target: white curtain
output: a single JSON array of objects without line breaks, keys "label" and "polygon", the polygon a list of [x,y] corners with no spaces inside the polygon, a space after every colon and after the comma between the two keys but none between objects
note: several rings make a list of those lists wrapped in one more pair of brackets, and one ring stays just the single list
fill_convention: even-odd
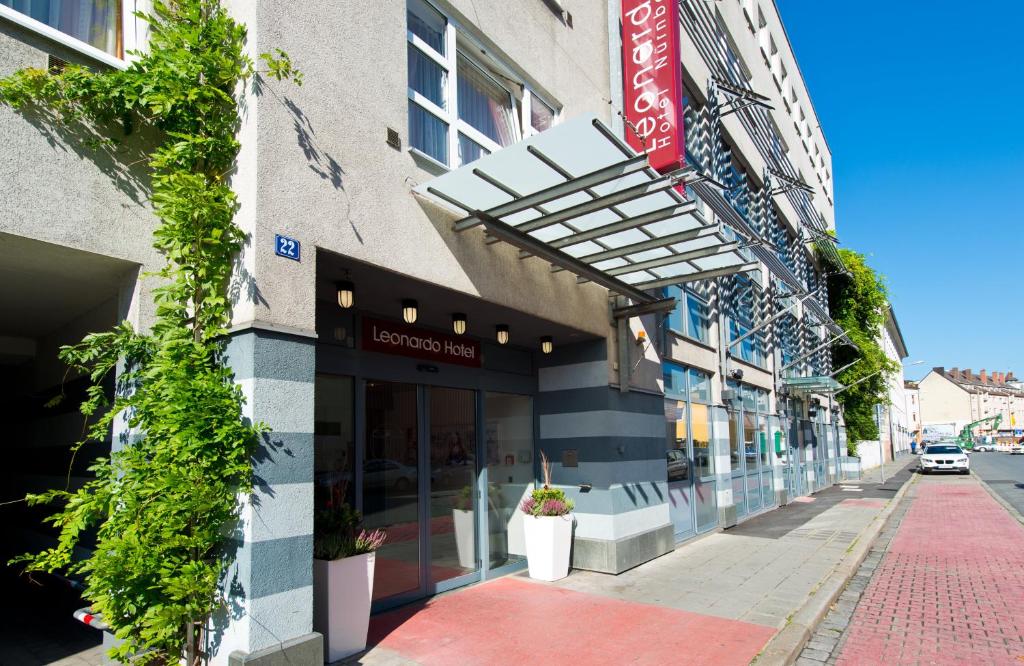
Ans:
[{"label": "white curtain", "polygon": [[118,13],[119,0],[0,0],[0,3],[73,37],[113,55],[117,55]]},{"label": "white curtain", "polygon": [[458,112],[459,118],[503,147],[509,145],[515,141],[514,122],[515,115],[510,94],[482,70],[460,55],[458,59]]}]

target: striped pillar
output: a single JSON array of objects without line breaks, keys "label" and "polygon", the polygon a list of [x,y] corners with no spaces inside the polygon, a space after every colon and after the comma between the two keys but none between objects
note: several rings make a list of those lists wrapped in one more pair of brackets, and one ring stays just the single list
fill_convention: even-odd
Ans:
[{"label": "striped pillar", "polygon": [[[670,551],[675,543],[669,514],[665,449],[666,428],[663,396],[632,391],[624,393],[610,386],[606,342],[602,340],[560,347],[555,353],[542,357],[538,380],[538,453],[543,450],[553,462],[552,480],[577,504],[572,567],[616,574]],[[562,464],[576,457],[576,466]]]},{"label": "striped pillar", "polygon": [[730,414],[724,406],[712,406],[711,411],[712,425],[712,443],[715,461],[715,474],[717,489],[717,501],[719,516],[719,526],[728,527],[735,525],[737,521],[737,516],[732,483],[729,432],[729,426]]},{"label": "striped pillar", "polygon": [[323,661],[321,636],[312,632],[313,447],[315,347],[314,340],[251,329],[234,334],[227,351],[228,361],[245,396],[244,416],[255,422],[263,422],[271,428],[254,455],[255,489],[251,496],[244,498],[244,509],[235,533],[234,561],[224,586],[228,609],[216,618],[209,636],[213,664],[263,663],[274,655]]}]

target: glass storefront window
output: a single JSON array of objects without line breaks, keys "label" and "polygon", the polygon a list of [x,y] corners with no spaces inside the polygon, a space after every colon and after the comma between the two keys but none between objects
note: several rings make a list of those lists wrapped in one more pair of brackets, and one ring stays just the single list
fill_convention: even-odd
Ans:
[{"label": "glass storefront window", "polygon": [[740,470],[741,464],[741,448],[740,435],[737,424],[736,418],[729,418],[730,465],[731,472],[736,472]]},{"label": "glass storefront window", "polygon": [[687,403],[679,400],[666,400],[665,404],[667,437],[666,436],[667,451],[666,458],[668,473],[668,482],[689,480],[689,463],[687,451]]},{"label": "glass storefront window", "polygon": [[711,450],[711,436],[710,411],[708,405],[696,404],[691,404],[691,421],[694,470],[697,478],[711,477],[714,473],[714,460]]},{"label": "glass storefront window", "polygon": [[485,424],[484,441],[487,471],[487,510],[489,530],[487,548],[491,569],[524,560],[526,551],[523,530],[523,515],[517,508],[526,495],[534,479],[533,464],[533,412],[532,399],[528,396],[487,392],[484,399]]},{"label": "glass storefront window", "polygon": [[344,503],[355,507],[354,465],[355,461],[354,426],[354,381],[352,377],[340,376],[318,375],[315,382],[314,399],[314,492],[315,510],[334,508]]},{"label": "glass storefront window", "polygon": [[696,402],[710,402],[711,398],[711,375],[692,368],[689,371],[689,392],[690,400]]}]

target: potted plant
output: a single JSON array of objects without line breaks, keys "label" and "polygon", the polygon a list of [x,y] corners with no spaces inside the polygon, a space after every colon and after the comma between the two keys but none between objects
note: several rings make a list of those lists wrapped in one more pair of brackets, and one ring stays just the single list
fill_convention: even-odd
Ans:
[{"label": "potted plant", "polygon": [[382,545],[386,536],[383,530],[367,531],[361,528],[362,518],[360,513],[343,503],[337,506],[319,511],[314,516],[314,554],[313,571],[314,593],[314,629],[324,636],[326,661],[334,662],[365,649],[371,605],[376,550]]},{"label": "potted plant", "polygon": [[531,578],[547,581],[555,581],[568,575],[573,519],[572,512],[574,505],[572,501],[566,498],[564,491],[551,487],[550,463],[545,454],[541,452],[544,487],[533,490],[531,496],[521,502],[520,509],[525,515],[524,528],[529,574]]},{"label": "potted plant", "polygon": [[476,569],[476,563],[474,543],[475,537],[475,523],[473,507],[473,487],[466,485],[454,499],[453,508],[453,523],[458,560],[461,567],[468,569]]}]

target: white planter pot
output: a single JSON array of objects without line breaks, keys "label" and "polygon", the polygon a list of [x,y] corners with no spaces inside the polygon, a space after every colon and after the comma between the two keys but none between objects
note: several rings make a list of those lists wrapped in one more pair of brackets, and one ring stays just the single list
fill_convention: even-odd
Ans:
[{"label": "white planter pot", "polygon": [[573,513],[562,516],[548,516],[538,517],[525,515],[523,521],[530,578],[547,581],[554,581],[568,576],[570,551],[572,538]]},{"label": "white planter pot", "polygon": [[453,521],[458,560],[461,567],[472,570],[476,568],[475,547],[475,515],[473,511],[453,509]]},{"label": "white planter pot", "polygon": [[324,635],[326,661],[333,662],[364,650],[366,646],[372,594],[375,559],[375,553],[368,553],[331,561],[313,559],[314,596],[314,630]]}]

